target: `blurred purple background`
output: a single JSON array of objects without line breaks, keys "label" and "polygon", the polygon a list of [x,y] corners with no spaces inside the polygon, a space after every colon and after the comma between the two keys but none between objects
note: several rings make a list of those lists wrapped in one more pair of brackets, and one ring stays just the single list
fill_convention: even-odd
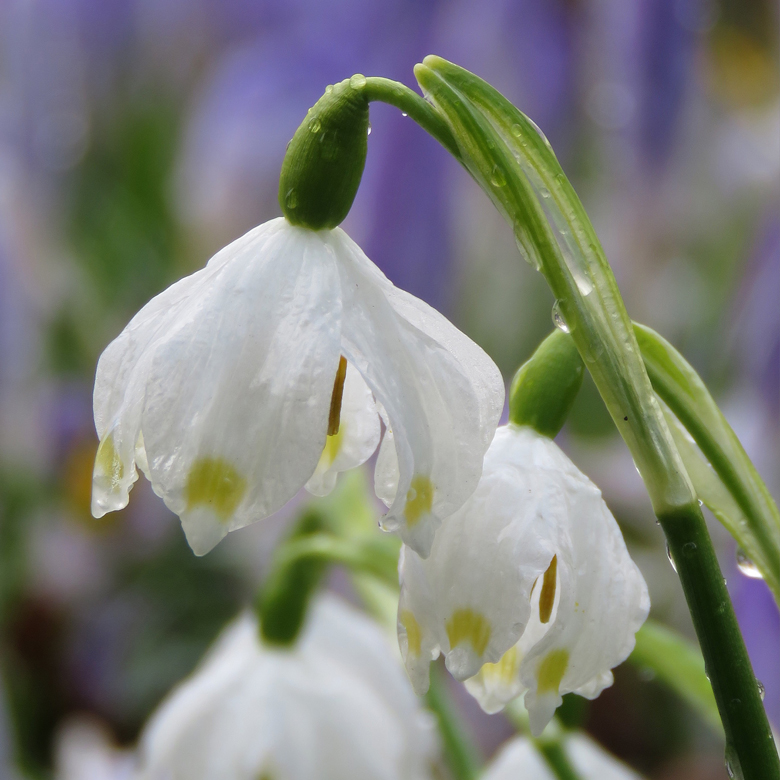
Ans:
[{"label": "blurred purple background", "polygon": [[[775,496],[780,493],[780,284],[778,6],[769,0],[528,0],[341,2],[218,0],[8,0],[0,5],[0,673],[0,776],[49,777],[55,730],[77,711],[101,717],[117,740],[128,744],[165,690],[189,671],[218,629],[253,592],[284,519],[235,533],[203,560],[189,554],[176,520],[141,481],[127,510],[97,522],[89,516],[89,480],[96,443],[91,418],[91,385],[97,356],[139,307],[173,280],[203,265],[214,250],[278,213],[276,183],[286,143],[326,85],[358,72],[395,78],[413,87],[412,66],[430,52],[451,59],[493,83],[543,128],[594,221],[633,317],[657,329],[680,348],[708,382]],[[551,297],[541,277],[519,259],[511,232],[464,171],[413,122],[388,106],[375,105],[364,182],[344,227],[395,283],[438,307],[491,354],[508,378],[551,327]],[[722,746],[671,693],[627,667],[618,671],[616,685],[582,715],[585,725],[610,748],[653,778],[722,777]],[[692,636],[689,617],[640,482],[592,386],[586,383],[562,441],[580,467],[601,486],[650,585],[655,617]],[[780,727],[780,618],[766,586],[736,571],[733,543],[713,519],[712,528],[771,718]],[[487,756],[509,732],[502,716],[480,716],[465,698],[463,707]]]}]

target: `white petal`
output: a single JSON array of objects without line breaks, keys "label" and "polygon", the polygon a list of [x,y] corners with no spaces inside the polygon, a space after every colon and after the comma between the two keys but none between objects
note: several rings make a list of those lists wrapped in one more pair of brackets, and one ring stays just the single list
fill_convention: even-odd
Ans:
[{"label": "white petal", "polygon": [[[525,427],[506,426],[498,430],[486,457],[481,483],[470,499],[438,532],[427,561],[406,549],[400,567],[402,586],[399,607],[399,639],[407,668],[417,691],[427,688],[427,661],[444,651],[448,669],[461,681],[476,674],[484,663],[499,664],[484,669],[466,685],[488,712],[495,712],[524,690],[534,733],[541,731],[567,691],[593,697],[612,681],[610,669],[625,659],[634,646],[634,635],[648,614],[649,601],[644,580],[629,556],[617,525],[596,488],[550,440]],[[419,624],[413,649],[401,624],[410,622],[409,613]],[[544,586],[544,574],[555,559],[558,574]],[[547,606],[543,623],[539,603],[544,589]]]},{"label": "white petal", "polygon": [[[328,234],[294,228],[281,218],[265,224],[224,249],[184,287],[184,295],[168,290],[142,310],[101,360],[96,390],[96,417],[100,428],[106,415],[114,415],[113,437],[130,463],[140,432],[153,488],[180,518],[195,554],[204,554],[228,532],[269,515],[291,498],[313,473],[325,442],[328,412],[339,356],[341,304],[333,253],[328,247]],[[112,393],[111,386],[124,388],[120,401]],[[174,301],[166,313],[166,299]]]},{"label": "white petal", "polygon": [[324,496],[329,494],[335,486],[338,474],[361,465],[373,454],[379,442],[380,434],[379,417],[372,393],[358,372],[352,365],[348,364],[343,393],[339,430],[337,434],[328,437],[314,473],[304,487],[315,496]]},{"label": "white petal", "polygon": [[[519,778],[526,780],[555,780],[555,775],[531,741],[525,737],[515,737],[503,746],[498,755],[484,773],[481,780],[515,780]],[[608,753],[594,741],[583,734],[573,733],[564,737],[564,748],[574,768],[583,780],[641,780],[640,776]]]},{"label": "white petal", "polygon": [[253,780],[266,774],[291,780],[308,780],[315,777],[331,780],[425,780],[435,749],[431,719],[422,710],[404,678],[381,629],[366,618],[333,598],[323,597],[312,605],[307,626],[297,645],[289,650],[274,650],[260,646],[256,623],[247,616],[227,631],[208,661],[168,699],[154,716],[141,741],[142,751],[141,780],[161,780],[166,777],[193,780]]},{"label": "white petal", "polygon": [[[604,502],[599,491],[551,441],[528,430],[523,436],[530,442],[533,436],[539,436],[533,447],[539,462],[546,461],[546,468],[564,477],[562,496],[566,508],[557,527],[558,583],[560,600],[547,632],[522,660],[520,671],[521,681],[530,689],[525,698],[533,732],[539,735],[561,701],[562,694],[573,692],[592,698],[612,683],[611,669],[624,661],[633,649],[635,633],[645,621],[649,610],[649,597],[644,579],[629,555],[617,523]],[[554,685],[560,671],[559,685]]]},{"label": "white petal", "polygon": [[345,356],[357,367],[388,415],[398,461],[399,480],[393,503],[384,521],[385,529],[398,532],[407,544],[424,556],[428,556],[435,531],[442,519],[457,510],[475,489],[482,469],[482,459],[498,420],[503,402],[503,385],[500,374],[487,356],[445,319],[411,297],[398,292],[342,230],[332,232],[344,300],[342,347]]}]

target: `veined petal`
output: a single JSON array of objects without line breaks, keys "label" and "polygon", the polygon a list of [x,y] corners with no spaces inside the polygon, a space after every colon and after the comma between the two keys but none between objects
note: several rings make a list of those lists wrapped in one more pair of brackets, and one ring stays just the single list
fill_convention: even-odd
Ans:
[{"label": "veined petal", "polygon": [[328,411],[339,358],[340,304],[337,275],[327,245],[327,235],[289,226],[283,219],[268,223],[268,237],[260,252],[242,252],[240,263],[233,259],[219,264],[210,285],[178,319],[170,334],[156,346],[145,381],[146,395],[141,425],[153,488],[180,517],[187,537],[196,554],[205,554],[227,533],[271,514],[289,500],[313,473],[325,442]]},{"label": "veined petal", "polygon": [[[530,429],[510,425],[499,429],[485,458],[482,480],[471,498],[438,532],[427,561],[406,549],[400,565],[399,640],[407,668],[417,691],[426,690],[428,660],[444,651],[448,668],[457,679],[473,678],[466,685],[487,712],[495,712],[524,691],[534,733],[540,733],[561,701],[562,694],[573,691],[592,698],[613,681],[610,669],[623,661],[634,647],[634,635],[648,614],[649,600],[644,580],[630,558],[617,525],[596,488],[551,441]],[[415,644],[409,638],[410,614],[416,622]]]},{"label": "veined petal", "polygon": [[304,487],[315,496],[326,496],[333,490],[339,473],[361,465],[373,454],[379,442],[380,434],[379,417],[372,393],[359,373],[352,365],[348,364],[342,399],[339,430],[335,435],[328,436],[315,471]]},{"label": "veined petal", "polygon": [[[180,280],[155,297],[140,310],[120,334],[103,352],[98,363],[93,394],[94,417],[100,444],[93,474],[92,512],[96,518],[127,505],[129,491],[138,477],[135,465],[136,443],[142,438],[140,430],[149,366],[157,346],[167,338],[173,325],[184,317],[202,291],[212,284],[219,265],[232,257],[240,262],[247,254],[260,251],[273,230],[262,224],[219,252],[205,268]],[[146,472],[146,461],[138,465]]]},{"label": "veined petal", "polygon": [[403,636],[403,611],[411,612],[420,627],[423,664],[401,642],[402,652],[416,690],[425,691],[428,685],[427,657],[444,652],[448,669],[457,679],[464,680],[476,674],[485,663],[498,663],[520,637],[531,616],[531,591],[535,582],[547,569],[556,551],[549,541],[551,516],[545,509],[550,500],[555,500],[556,491],[534,477],[535,473],[522,458],[516,458],[511,446],[512,433],[506,428],[499,428],[485,458],[483,474],[478,487],[462,508],[452,515],[437,533],[429,557],[423,561],[412,549],[405,549],[400,568],[402,585],[399,606],[399,637]]},{"label": "veined petal", "polygon": [[634,636],[646,619],[650,605],[647,587],[641,574],[629,555],[619,528],[596,486],[587,479],[555,444],[527,429],[520,429],[526,439],[538,438],[532,445],[539,462],[546,462],[546,468],[560,475],[565,509],[557,526],[555,544],[557,550],[559,601],[546,633],[525,655],[520,666],[520,680],[529,689],[525,699],[533,733],[540,734],[567,692],[575,692],[592,699],[613,682],[611,670],[627,658],[635,644]]},{"label": "veined petal", "polygon": [[398,461],[398,484],[390,510],[382,522],[386,530],[397,532],[410,547],[427,557],[440,521],[457,510],[477,486],[484,455],[503,406],[503,384],[497,369],[479,347],[423,303],[399,292],[339,228],[331,235],[339,271],[344,304],[342,351],[358,369],[387,414]]}]

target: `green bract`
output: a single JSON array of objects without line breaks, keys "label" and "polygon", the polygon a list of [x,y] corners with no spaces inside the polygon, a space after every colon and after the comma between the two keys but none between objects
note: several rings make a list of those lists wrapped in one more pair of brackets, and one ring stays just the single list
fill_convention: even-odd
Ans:
[{"label": "green bract", "polygon": [[278,197],[284,215],[290,223],[314,230],[331,229],[339,225],[349,212],[361,180],[366,158],[369,123],[368,100],[364,90],[366,78],[358,74],[327,89],[325,93],[309,111],[290,142],[281,170]]}]

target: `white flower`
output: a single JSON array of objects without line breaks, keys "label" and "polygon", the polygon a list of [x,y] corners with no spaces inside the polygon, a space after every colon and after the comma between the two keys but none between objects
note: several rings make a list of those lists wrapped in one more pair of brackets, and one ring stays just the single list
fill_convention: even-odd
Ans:
[{"label": "white flower", "polygon": [[594,698],[613,681],[610,669],[623,661],[634,647],[634,635],[648,615],[649,599],[645,582],[629,555],[621,534],[599,491],[551,440],[526,427],[508,426],[499,429],[486,455],[481,481],[475,493],[438,531],[428,560],[402,547],[398,632],[402,653],[416,691],[427,690],[429,661],[444,651],[448,669],[459,680],[469,680],[466,685],[487,712],[495,712],[524,691],[533,733],[540,734],[567,691]]},{"label": "white flower", "polygon": [[[564,749],[571,763],[581,780],[642,780],[639,775],[606,752],[596,743],[585,735],[573,733],[564,737]],[[506,744],[484,774],[480,780],[516,780],[521,777],[525,780],[556,780],[556,775],[529,739],[522,737],[517,737]]]},{"label": "white flower", "polygon": [[76,716],[69,717],[57,730],[54,753],[54,780],[133,780],[135,773],[135,764],[134,757],[130,751],[117,748],[113,743],[105,725],[90,716]]},{"label": "white flower", "polygon": [[322,596],[312,604],[304,630],[294,648],[273,650],[260,644],[257,621],[247,613],[225,630],[201,667],[163,702],[142,734],[139,780],[409,780],[430,779],[429,768],[436,752],[432,718],[421,709],[385,634],[372,621],[333,597]]},{"label": "white flower", "polygon": [[[259,226],[215,255],[204,269],[180,281],[150,301],[107,348],[98,363],[94,394],[94,414],[100,441],[93,479],[93,513],[98,516],[125,506],[139,466],[170,509],[180,515],[189,543],[197,555],[207,553],[226,533],[274,513],[305,485],[318,496],[332,489],[337,473],[360,464],[372,454],[380,438],[378,403],[391,429],[377,471],[378,491],[391,505],[383,525],[426,556],[437,525],[466,501],[478,482],[482,462],[503,405],[503,383],[497,368],[481,349],[425,303],[394,287],[341,229],[314,231],[292,226],[281,217]],[[339,391],[347,370],[338,434],[326,435],[339,416]]]}]

